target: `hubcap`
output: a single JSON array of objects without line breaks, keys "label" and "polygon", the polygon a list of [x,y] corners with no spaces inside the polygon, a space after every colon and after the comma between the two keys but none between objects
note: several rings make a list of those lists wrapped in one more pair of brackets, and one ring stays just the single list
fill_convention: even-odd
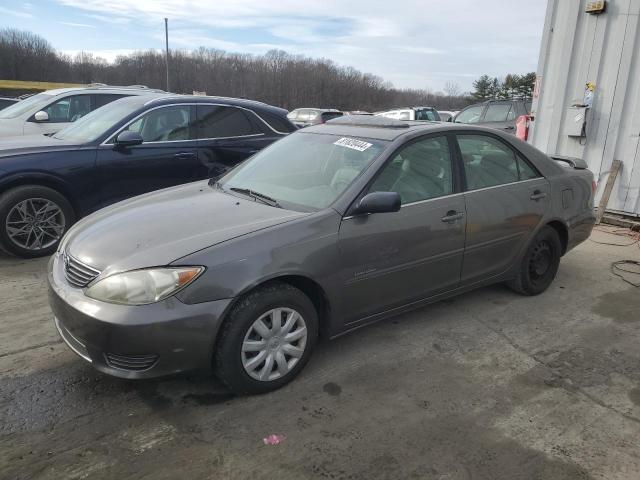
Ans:
[{"label": "hubcap", "polygon": [[262,381],[271,381],[283,377],[293,369],[304,353],[307,339],[307,329],[303,317],[295,310],[288,308],[276,308],[268,311],[259,317],[251,326],[245,336],[242,346],[242,363],[245,370],[252,378]]},{"label": "hubcap", "polygon": [[537,280],[544,276],[550,269],[552,262],[552,251],[550,245],[546,242],[540,242],[534,249],[530,262],[529,269],[532,280]]},{"label": "hubcap", "polygon": [[48,248],[59,241],[65,229],[65,219],[61,208],[51,200],[40,198],[30,198],[22,201],[13,206],[7,215],[5,228],[9,239],[19,247],[29,250],[40,250]]}]

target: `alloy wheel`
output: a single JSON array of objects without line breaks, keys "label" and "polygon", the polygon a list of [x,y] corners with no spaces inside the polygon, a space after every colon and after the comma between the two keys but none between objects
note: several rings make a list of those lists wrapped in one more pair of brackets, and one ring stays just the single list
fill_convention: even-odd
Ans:
[{"label": "alloy wheel", "polygon": [[19,202],[12,207],[6,218],[5,227],[7,235],[14,244],[27,250],[43,250],[57,243],[63,235],[65,228],[65,216],[60,206],[53,201],[43,198],[29,198]]},{"label": "alloy wheel", "polygon": [[241,354],[243,367],[247,374],[256,380],[265,381],[272,381],[283,377],[291,371],[303,356],[307,341],[307,328],[304,319],[300,313],[290,308],[274,308],[261,315],[251,326],[244,337]]}]

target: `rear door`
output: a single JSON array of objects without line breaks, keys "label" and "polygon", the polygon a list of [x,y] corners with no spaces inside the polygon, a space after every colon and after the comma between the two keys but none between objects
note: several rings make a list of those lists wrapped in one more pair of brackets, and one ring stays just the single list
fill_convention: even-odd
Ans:
[{"label": "rear door", "polygon": [[501,274],[511,266],[549,208],[549,182],[518,152],[497,137],[486,134],[457,134],[466,181],[465,201],[467,210],[466,245],[461,280],[463,284],[469,284]]},{"label": "rear door", "polygon": [[198,159],[206,172],[206,176],[210,178],[216,178],[257,152],[278,138],[271,132],[268,136],[265,132],[269,128],[256,117],[253,112],[233,106],[225,105],[199,104],[197,107]]},{"label": "rear door", "polygon": [[510,101],[504,101],[502,102],[490,102],[486,109],[480,123],[488,127],[494,128],[511,133],[515,133],[515,123],[517,115],[516,106],[514,102]]},{"label": "rear door", "polygon": [[104,205],[148,192],[205,178],[207,170],[198,162],[195,127],[195,107],[183,104],[156,107],[137,117],[123,129],[140,133],[144,140],[143,144],[122,149],[114,145],[115,136],[99,148],[97,160],[101,174],[102,186],[102,196]]},{"label": "rear door", "polygon": [[420,138],[398,150],[380,171],[364,194],[376,191],[395,191],[401,195],[402,206],[399,212],[346,217],[342,221],[339,234],[339,247],[344,269],[348,273],[342,286],[344,303],[340,310],[348,313],[346,323],[365,321],[367,317],[385,310],[456,288],[460,280],[465,234],[465,214],[464,195],[458,192],[457,178],[451,144],[445,135]]}]

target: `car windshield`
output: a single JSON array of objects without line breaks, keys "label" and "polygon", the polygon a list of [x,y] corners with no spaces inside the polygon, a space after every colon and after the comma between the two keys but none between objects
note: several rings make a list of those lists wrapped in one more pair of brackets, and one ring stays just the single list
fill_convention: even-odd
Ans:
[{"label": "car windshield", "polygon": [[37,108],[39,106],[43,107],[47,105],[48,101],[52,100],[54,96],[44,93],[40,93],[27,98],[8,107],[0,111],[0,119],[6,119],[15,118],[29,111],[33,108]]},{"label": "car windshield", "polygon": [[94,141],[106,133],[118,122],[141,107],[139,102],[131,102],[129,97],[125,99],[117,100],[93,111],[56,133],[53,137],[57,139],[79,143],[86,143]]},{"label": "car windshield", "polygon": [[258,153],[222,178],[216,185],[226,191],[233,189],[268,196],[284,208],[305,211],[319,210],[332,204],[384,149],[388,142],[384,141],[342,136],[297,132],[280,140]]}]

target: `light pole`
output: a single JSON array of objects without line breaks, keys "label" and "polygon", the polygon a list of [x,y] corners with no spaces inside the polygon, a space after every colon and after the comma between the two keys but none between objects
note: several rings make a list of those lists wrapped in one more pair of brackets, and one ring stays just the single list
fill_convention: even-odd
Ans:
[{"label": "light pole", "polygon": [[168,18],[164,18],[165,24],[165,32],[166,54],[166,91],[168,92],[170,91],[169,76],[169,54],[168,33]]}]

